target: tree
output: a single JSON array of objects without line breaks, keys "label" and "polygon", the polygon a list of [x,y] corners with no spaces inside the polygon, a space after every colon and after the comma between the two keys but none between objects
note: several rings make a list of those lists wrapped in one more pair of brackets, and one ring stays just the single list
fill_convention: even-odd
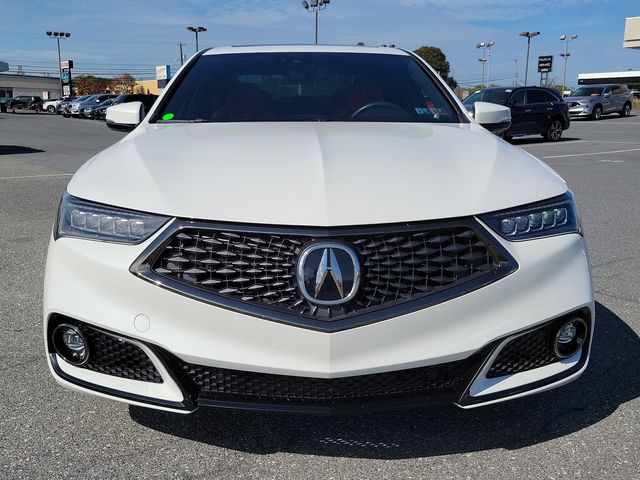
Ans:
[{"label": "tree", "polygon": [[78,95],[85,95],[94,93],[98,93],[110,91],[112,87],[112,80],[107,78],[97,77],[92,75],[78,76],[73,80],[74,88]]},{"label": "tree", "polygon": [[450,65],[446,58],[446,56],[440,48],[432,46],[423,46],[414,51],[414,52],[432,66],[449,85],[452,88],[457,87],[457,82],[453,77],[449,76],[450,70]]},{"label": "tree", "polygon": [[136,80],[132,75],[127,73],[122,74],[117,76],[113,78],[114,84],[114,90],[118,93],[134,93],[134,89],[136,84]]}]

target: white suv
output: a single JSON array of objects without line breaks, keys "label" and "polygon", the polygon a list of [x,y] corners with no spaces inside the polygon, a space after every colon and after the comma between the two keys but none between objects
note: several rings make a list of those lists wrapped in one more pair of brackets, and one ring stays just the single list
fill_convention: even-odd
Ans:
[{"label": "white suv", "polygon": [[186,413],[200,406],[327,412],[452,402],[466,409],[559,386],[579,376],[586,369],[594,322],[594,304],[587,252],[575,203],[564,181],[540,161],[487,131],[481,124],[497,132],[509,127],[510,113],[506,107],[478,102],[471,117],[437,74],[412,52],[388,48],[303,46],[214,48],[200,52],[178,72],[144,120],[140,102],[109,107],[107,117],[110,127],[133,130],[127,137],[88,161],[73,177],[63,197],[49,249],[45,279],[44,332],[50,369],[56,380],[66,387],[135,404]]}]

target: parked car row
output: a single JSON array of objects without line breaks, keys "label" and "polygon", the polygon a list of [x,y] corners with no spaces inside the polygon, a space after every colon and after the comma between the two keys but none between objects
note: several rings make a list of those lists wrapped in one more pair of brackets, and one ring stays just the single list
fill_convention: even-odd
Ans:
[{"label": "parked car row", "polygon": [[66,117],[72,117],[93,119],[104,120],[106,116],[106,109],[110,106],[137,101],[142,102],[146,113],[157,99],[157,95],[147,94],[94,94],[70,98],[60,102],[56,107],[56,112]]},{"label": "parked car row", "polygon": [[462,102],[473,113],[475,102],[487,102],[508,106],[511,111],[511,127],[500,135],[508,140],[516,136],[541,134],[547,141],[557,141],[561,139],[564,130],[570,128],[570,119],[582,117],[598,120],[605,114],[617,113],[623,117],[631,115],[632,105],[632,94],[626,85],[594,85],[580,87],[569,96],[563,99],[557,90],[533,86],[507,88],[505,87],[487,88],[473,93]]}]

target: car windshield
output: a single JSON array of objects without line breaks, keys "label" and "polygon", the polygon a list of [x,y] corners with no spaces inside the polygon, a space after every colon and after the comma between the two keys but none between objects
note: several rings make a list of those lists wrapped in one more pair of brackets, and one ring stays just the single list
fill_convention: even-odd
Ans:
[{"label": "car windshield", "polygon": [[457,112],[431,78],[412,57],[403,55],[351,53],[288,53],[256,53],[203,55],[181,81],[169,93],[151,122],[251,122],[274,121],[374,121],[397,122],[459,122]]},{"label": "car windshield", "polygon": [[463,102],[463,104],[468,105],[473,105],[473,103],[481,101],[481,102],[496,103],[494,104],[506,105],[507,100],[512,90],[500,89],[486,89],[479,91],[475,92],[467,97]]},{"label": "car windshield", "polygon": [[582,87],[577,89],[573,92],[572,96],[580,97],[580,96],[584,97],[585,96],[601,96],[603,91],[603,87]]}]

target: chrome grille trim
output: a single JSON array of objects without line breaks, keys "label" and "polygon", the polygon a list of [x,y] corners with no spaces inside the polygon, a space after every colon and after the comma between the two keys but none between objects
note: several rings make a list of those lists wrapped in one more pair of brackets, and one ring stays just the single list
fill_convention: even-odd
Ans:
[{"label": "chrome grille trim", "polygon": [[[229,224],[182,220],[173,220],[129,268],[132,273],[163,288],[217,306],[268,320],[320,331],[331,332],[353,328],[402,315],[446,301],[485,286],[517,270],[517,263],[499,243],[475,218],[463,218],[455,220],[352,227],[293,227]],[[369,283],[364,282],[361,295],[353,303],[332,311],[299,302],[295,276],[296,260],[302,246],[327,239],[348,243],[353,246],[361,257]],[[243,246],[249,245],[256,251],[256,240],[261,237],[271,238],[278,247],[277,252],[272,248],[282,263],[274,266],[281,277],[272,279],[282,288],[270,297],[291,294],[293,298],[271,302],[250,298],[243,289],[237,292],[229,290],[230,275],[246,273],[246,269],[257,270],[252,274],[263,275],[252,264],[242,265],[245,269],[232,272],[223,264],[216,274],[210,267],[205,273],[198,255],[203,255],[205,243],[215,244],[222,236],[240,241]],[[419,284],[432,273],[424,273],[422,278],[416,278],[416,267],[426,271],[443,260],[442,252],[465,255],[477,262],[480,256],[458,244],[457,236],[469,236],[472,231],[475,241],[481,242],[492,262],[477,270],[471,269],[469,274],[459,281],[455,272],[446,274],[455,276],[455,282],[442,278],[443,267],[433,276],[434,282],[441,282],[437,289]],[[381,270],[381,263],[388,262],[390,257],[381,256],[379,251],[386,248],[397,254],[396,265],[400,272],[385,276],[388,270]],[[208,249],[204,258],[210,262],[234,252],[220,245]],[[424,252],[434,242],[442,242],[438,251],[423,254],[432,256],[434,263],[412,254],[404,255],[413,248]],[[224,288],[216,292],[201,283],[205,277]],[[171,259],[190,262],[186,269],[165,262]],[[398,280],[397,275],[405,273],[418,284]],[[417,265],[408,270],[403,262],[407,259]],[[448,239],[438,238],[444,232],[452,237]],[[242,281],[251,285],[258,277]],[[167,251],[178,253],[176,257],[168,257]],[[418,244],[419,238],[428,238]],[[452,267],[460,268],[455,262]]]}]

